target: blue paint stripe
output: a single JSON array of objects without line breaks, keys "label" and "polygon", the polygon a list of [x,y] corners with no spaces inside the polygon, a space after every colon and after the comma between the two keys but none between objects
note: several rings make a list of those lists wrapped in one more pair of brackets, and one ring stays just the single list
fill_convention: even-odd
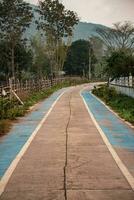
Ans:
[{"label": "blue paint stripe", "polygon": [[43,102],[40,105],[39,109],[28,114],[27,116],[23,117],[20,123],[14,125],[12,129],[9,134],[0,139],[0,178],[2,177],[10,165],[11,163],[15,158],[31,135],[36,128],[39,123],[47,113],[51,106],[60,95],[65,89],[62,89],[56,92]]},{"label": "blue paint stripe", "polygon": [[103,104],[92,95],[89,92],[85,91],[86,92],[82,92],[82,96],[83,96],[87,104],[87,105],[95,118],[101,128],[109,140],[109,141],[113,146],[122,148],[130,150],[134,150],[134,131],[121,120],[113,113],[104,106],[106,105]]}]

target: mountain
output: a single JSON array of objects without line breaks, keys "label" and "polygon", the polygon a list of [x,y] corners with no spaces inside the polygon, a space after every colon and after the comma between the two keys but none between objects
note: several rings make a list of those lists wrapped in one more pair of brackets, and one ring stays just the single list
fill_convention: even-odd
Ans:
[{"label": "mountain", "polygon": [[74,31],[73,41],[80,39],[87,39],[92,36],[98,36],[98,34],[96,30],[99,28],[105,29],[106,27],[102,25],[98,24],[89,23],[83,22],[79,22],[78,25],[75,26]]},{"label": "mountain", "polygon": [[[99,24],[98,24],[83,22],[79,22],[74,28],[74,32],[73,39],[71,40],[75,41],[81,39],[85,39],[85,40],[92,36],[96,36],[98,35],[96,31],[98,29],[96,28],[101,28],[105,29],[107,27]],[[38,32],[38,30],[36,30],[35,20],[36,21],[40,20],[39,19],[39,15],[36,11],[35,13],[36,7],[35,5],[31,5],[33,9],[33,11],[34,17],[30,27],[27,30],[26,34],[27,38],[31,38],[37,34]]]}]

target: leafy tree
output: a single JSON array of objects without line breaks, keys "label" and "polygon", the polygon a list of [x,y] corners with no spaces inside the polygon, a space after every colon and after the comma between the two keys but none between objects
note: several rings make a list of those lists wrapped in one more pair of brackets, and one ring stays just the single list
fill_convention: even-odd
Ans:
[{"label": "leafy tree", "polygon": [[46,32],[46,34],[52,34],[56,42],[62,38],[65,37],[72,36],[73,32],[73,26],[79,22],[77,15],[73,11],[67,10],[65,8],[63,4],[58,1],[60,0],[45,0],[43,1],[39,1],[39,3],[40,13],[42,17],[42,21],[40,24],[41,28],[45,30]]},{"label": "leafy tree", "polygon": [[114,23],[114,27],[110,29],[111,28],[101,29],[99,28],[97,31],[99,34],[101,38],[107,47],[108,51],[107,52],[106,64],[107,63],[105,70],[105,71],[112,79],[121,77],[122,76],[129,76],[131,73],[133,76],[134,72],[134,59],[133,55],[134,49],[134,25],[130,22],[126,22],[122,23],[120,22],[115,24]]},{"label": "leafy tree", "polygon": [[89,41],[83,40],[78,40],[74,42],[73,42],[71,46],[68,51],[67,57],[65,62],[64,69],[68,75],[75,75],[84,76],[88,77],[89,65],[89,52],[90,52],[91,64],[91,72],[93,76],[94,69],[93,71],[93,66],[96,61],[91,44],[90,45]]},{"label": "leafy tree", "polygon": [[26,77],[29,78],[30,78],[30,74],[32,72],[33,58],[33,53],[31,49],[32,48],[27,47],[22,43],[20,43],[16,45],[15,50],[15,55],[16,71],[16,76],[19,80],[24,79],[25,75],[25,74],[29,74],[29,76]]},{"label": "leafy tree", "polygon": [[34,56],[33,63],[32,72],[37,75],[35,76],[39,78],[39,79],[49,76],[50,72],[51,72],[50,65],[50,61],[51,61],[48,55],[46,43],[44,41],[39,35],[36,35],[32,40],[32,47]]},{"label": "leafy tree", "polygon": [[[63,53],[65,56],[65,46],[63,43],[63,38],[72,36],[73,32],[73,28],[75,24],[77,24],[79,20],[78,19],[77,14],[72,11],[68,10],[66,10],[63,4],[58,1],[60,0],[46,0],[42,1],[39,1],[39,11],[42,17],[41,16],[42,19],[38,27],[45,31],[46,38],[49,55],[53,59],[53,63],[51,64],[54,71],[57,71],[62,68],[59,65],[59,57],[60,59],[60,60],[63,59]],[[61,48],[62,50],[62,54],[61,53]],[[60,57],[62,55],[62,57],[61,59]]]},{"label": "leafy tree", "polygon": [[112,52],[110,56],[111,57],[106,58],[107,65],[105,71],[109,76],[112,80],[116,78],[118,78],[122,76],[122,77],[126,77],[130,75],[130,74],[134,75],[134,57],[133,55],[126,52],[122,50],[118,50],[113,52]]},{"label": "leafy tree", "polygon": [[103,41],[100,37],[96,36],[91,36],[93,37],[89,38],[90,43],[92,44],[93,52],[97,60],[95,61],[98,61],[94,64],[94,68],[92,69],[94,69],[93,73],[96,78],[105,78],[106,75],[103,73],[105,66],[104,61],[103,63],[103,58],[106,53],[105,51],[106,49]]},{"label": "leafy tree", "polygon": [[105,53],[105,49],[103,40],[99,37],[95,36],[92,36],[89,40],[92,45],[93,50],[95,55],[97,59],[101,59],[104,55]]},{"label": "leafy tree", "polygon": [[[18,43],[15,47],[15,55],[16,71],[16,77],[20,79],[22,78],[22,72],[25,71],[30,71],[30,66],[32,66],[33,55],[32,54],[31,50],[28,48],[22,43]],[[3,40],[3,41],[0,42],[0,47],[1,51],[0,56],[0,75],[1,79],[6,80],[8,80],[9,77],[11,77],[12,73],[10,65],[10,57],[9,44],[8,42]]]},{"label": "leafy tree", "polygon": [[17,44],[22,40],[22,36],[26,29],[29,25],[31,21],[32,17],[32,14],[31,9],[28,3],[27,3],[22,0],[5,0],[0,2],[0,32],[2,40],[6,40],[7,41],[9,46],[8,46],[10,53],[10,62],[11,64],[12,76],[15,77],[15,49]]}]

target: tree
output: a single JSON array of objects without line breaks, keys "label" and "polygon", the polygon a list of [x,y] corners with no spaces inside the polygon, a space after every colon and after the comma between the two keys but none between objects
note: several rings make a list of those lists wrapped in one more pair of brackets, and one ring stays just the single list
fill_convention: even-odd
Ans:
[{"label": "tree", "polygon": [[130,55],[129,53],[122,50],[119,50],[112,52],[110,56],[107,58],[106,59],[107,65],[105,71],[109,76],[110,78],[111,76],[111,80],[121,77],[127,77],[131,74],[134,75],[134,57],[131,53]]},{"label": "tree", "polygon": [[[31,50],[28,48],[25,47],[23,43],[18,43],[15,47],[15,54],[16,72],[16,77],[20,79],[23,78],[22,75],[23,71],[28,72],[26,71],[30,71],[30,68],[32,65],[33,56]],[[1,49],[0,58],[0,79],[4,81],[9,79],[9,76],[10,78],[12,73],[10,65],[10,59],[9,44],[8,42],[3,40],[3,41],[0,42],[0,51]]]},{"label": "tree", "polygon": [[[42,17],[41,18],[41,22],[40,22],[38,27],[45,31],[46,38],[47,42],[49,48],[48,49],[50,55],[53,56],[53,59],[56,70],[58,71],[59,67],[60,69],[59,62],[59,58],[61,54],[60,53],[59,48],[61,51],[61,44],[63,44],[63,39],[63,38],[72,36],[73,32],[73,28],[75,24],[77,24],[79,20],[77,16],[77,14],[72,11],[68,10],[66,10],[63,4],[58,1],[60,0],[46,0],[42,1],[39,1],[39,11]],[[64,51],[65,51],[64,45],[62,47],[63,52]]]},{"label": "tree", "polygon": [[119,22],[114,24],[113,28],[98,28],[97,31],[101,38],[104,42],[107,47],[112,51],[116,50],[117,49],[124,49],[132,51],[134,51],[134,27],[132,23],[130,22],[125,22],[123,23]]},{"label": "tree", "polygon": [[[8,46],[10,53],[10,60],[12,73],[12,77],[15,77],[15,49],[17,44],[21,42],[23,34],[26,30],[27,27],[29,26],[33,15],[32,14],[31,9],[28,3],[26,3],[22,0],[5,0],[0,2],[0,32],[2,40],[3,40],[7,41],[9,46]],[[23,40],[24,42],[24,37]]]},{"label": "tree", "polygon": [[16,78],[20,79],[19,80],[27,78],[27,79],[30,78],[30,75],[33,63],[33,53],[31,49],[31,46],[30,48],[26,46],[22,43],[20,43],[16,45],[15,50],[15,55],[16,71]]},{"label": "tree", "polygon": [[112,79],[121,77],[122,76],[128,76],[131,74],[133,75],[134,68],[134,64],[133,59],[134,59],[133,55],[134,51],[134,27],[132,23],[130,22],[119,23],[121,22],[114,24],[114,27],[110,29],[111,28],[101,29],[99,28],[97,31],[107,47],[107,52],[106,61],[107,65],[106,66],[105,71],[108,75],[108,76],[112,78]]},{"label": "tree", "polygon": [[51,61],[47,53],[47,48],[46,43],[45,43],[43,38],[41,37],[39,36],[41,35],[36,35],[32,40],[31,42],[34,56],[33,61],[33,63],[32,72],[37,75],[35,76],[39,79],[41,79],[50,75],[51,70],[50,67],[50,61]]},{"label": "tree", "polygon": [[[25,47],[23,43],[18,43],[15,47],[15,55],[16,71],[16,77],[19,78],[22,71],[28,71],[30,66],[32,65],[32,60],[33,58],[31,50]],[[3,79],[7,79],[12,76],[11,75],[12,73],[10,65],[10,53],[8,47],[9,46],[8,42],[4,41],[1,41],[0,44],[1,53],[0,56],[0,70],[1,78],[3,75]]]},{"label": "tree", "polygon": [[105,50],[104,43],[100,37],[96,36],[91,36],[93,37],[89,38],[89,40],[92,45],[93,50],[95,55],[97,59],[101,59],[104,55],[105,54]]},{"label": "tree", "polygon": [[100,37],[96,36],[91,36],[93,37],[89,38],[90,43],[92,44],[93,52],[97,60],[96,59],[96,63],[94,63],[94,72],[93,72],[95,77],[99,78],[103,78],[105,77],[103,73],[105,65],[104,66],[103,58],[105,54],[105,48],[106,50],[104,43]]},{"label": "tree", "polygon": [[39,11],[42,17],[42,21],[39,26],[49,34],[51,33],[53,36],[56,42],[62,38],[65,37],[72,36],[73,30],[73,26],[78,23],[79,20],[78,19],[77,14],[72,11],[68,10],[66,10],[63,4],[58,1],[60,0],[45,0],[43,1],[39,1]]},{"label": "tree", "polygon": [[62,71],[63,69],[64,63],[67,55],[68,49],[71,44],[71,41],[69,37],[66,44],[65,42],[61,40],[61,42],[59,42],[59,44],[56,50],[56,60],[58,68],[58,71]]},{"label": "tree", "polygon": [[78,40],[74,42],[73,42],[68,51],[67,56],[64,67],[64,69],[68,75],[76,75],[88,77],[89,65],[89,49],[90,51],[90,57],[92,57],[91,61],[91,72],[93,76],[94,71],[93,67],[95,62],[96,62],[92,47],[89,41],[83,40]]}]

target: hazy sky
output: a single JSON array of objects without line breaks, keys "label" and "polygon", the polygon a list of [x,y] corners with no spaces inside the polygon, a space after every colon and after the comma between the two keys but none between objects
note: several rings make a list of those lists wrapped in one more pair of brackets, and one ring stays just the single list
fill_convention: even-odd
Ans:
[{"label": "hazy sky", "polygon": [[[130,21],[134,22],[134,0],[61,0],[67,9],[73,10],[77,12],[79,16],[81,21],[88,22],[90,22],[102,24],[109,26],[112,26],[113,23],[121,21]],[[38,2],[38,0],[26,0],[29,2],[34,4]]]}]

